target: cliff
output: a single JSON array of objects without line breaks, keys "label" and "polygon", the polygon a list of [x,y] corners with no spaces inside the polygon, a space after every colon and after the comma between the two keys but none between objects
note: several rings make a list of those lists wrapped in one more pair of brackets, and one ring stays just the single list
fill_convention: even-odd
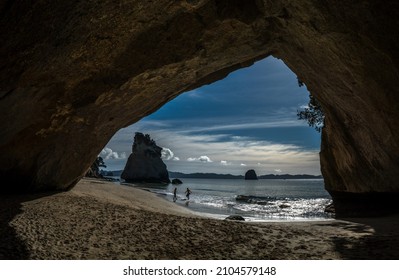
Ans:
[{"label": "cliff", "polygon": [[326,126],[322,133],[321,166],[326,188],[333,196],[337,213],[356,215],[370,213],[399,211],[399,96],[398,92],[399,70],[399,2],[394,0],[337,1],[289,0],[263,1],[259,0],[135,1],[96,1],[74,0],[12,1],[0,0],[0,62],[0,131],[0,178],[15,183],[2,185],[1,190],[22,192],[71,189],[83,175],[100,151],[116,131],[139,120],[183,92],[220,79],[236,69],[248,66],[258,60],[271,55],[281,59],[295,72],[321,104],[325,113]]},{"label": "cliff", "polygon": [[136,131],[132,148],[132,152],[128,159],[125,167],[121,175],[121,178],[128,182],[145,182],[166,183],[170,183],[169,174],[166,167],[161,158],[161,152],[162,148],[156,145],[155,141],[151,139],[149,135],[145,135]]}]

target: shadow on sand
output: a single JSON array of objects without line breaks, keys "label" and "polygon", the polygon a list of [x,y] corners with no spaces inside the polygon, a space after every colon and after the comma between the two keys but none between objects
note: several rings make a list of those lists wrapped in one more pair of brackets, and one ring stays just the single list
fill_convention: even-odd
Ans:
[{"label": "shadow on sand", "polygon": [[[336,221],[333,226],[349,232],[349,236],[338,236],[332,238],[336,251],[340,254],[342,259],[365,259],[372,260],[399,259],[399,216],[394,216],[374,218],[352,218],[340,219],[344,222]],[[351,237],[350,232],[356,233],[356,237]]]},{"label": "shadow on sand", "polygon": [[40,198],[46,196],[54,194],[55,193],[44,193],[42,194],[16,195],[6,194],[0,194],[0,260],[8,260],[25,259],[29,259],[30,255],[26,243],[18,236],[16,231],[10,223],[15,219],[17,215],[23,213],[22,207],[22,203]]}]

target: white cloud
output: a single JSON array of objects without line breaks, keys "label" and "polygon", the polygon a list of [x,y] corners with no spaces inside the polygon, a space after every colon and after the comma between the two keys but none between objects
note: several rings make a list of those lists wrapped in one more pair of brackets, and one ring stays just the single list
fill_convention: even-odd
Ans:
[{"label": "white cloud", "polygon": [[105,160],[112,159],[125,159],[126,157],[126,153],[124,152],[120,152],[122,153],[115,152],[111,149],[107,147],[106,147],[101,151],[100,156],[104,158]]},{"label": "white cloud", "polygon": [[246,166],[246,164],[242,163],[241,162],[240,166]]},{"label": "white cloud", "polygon": [[281,173],[283,171],[280,169],[274,169],[275,172]]},{"label": "white cloud", "polygon": [[204,156],[204,155],[197,158],[193,157],[191,157],[187,158],[187,161],[191,162],[195,161],[204,162],[213,162],[208,156]]},{"label": "white cloud", "polygon": [[168,148],[163,147],[161,153],[161,158],[165,160],[174,160],[176,161],[181,160],[177,157],[175,157],[173,151]]},{"label": "white cloud", "polygon": [[[297,144],[278,143],[245,136],[224,133],[216,134],[210,134],[206,133],[193,135],[187,132],[183,125],[179,130],[169,129],[165,129],[158,127],[153,130],[150,129],[140,130],[151,135],[161,147],[167,146],[171,151],[178,152],[180,161],[175,154],[167,164],[169,170],[189,173],[201,171],[202,172],[209,172],[222,173],[226,171],[226,166],[221,163],[221,160],[231,164],[228,172],[232,174],[241,174],[244,166],[262,166],[262,170],[268,170],[272,173],[274,169],[281,169],[284,173],[297,174],[320,174],[319,155],[319,149],[307,149]],[[121,130],[122,134],[106,146],[118,151],[124,151],[129,155],[132,143],[132,135],[134,135],[134,131],[141,131],[133,127]],[[200,170],[197,165],[187,164],[187,160],[198,164],[203,163]],[[209,160],[203,157],[201,162],[200,156],[192,156],[194,150],[197,155],[205,155]],[[110,161],[106,161],[107,165],[111,165]],[[244,162],[247,165],[239,165]],[[213,162],[211,159],[218,159]]]},{"label": "white cloud", "polygon": [[[240,123],[230,124],[223,123],[223,119],[218,120],[212,120],[213,123],[220,123],[218,124],[211,124],[204,126],[193,126],[179,132],[188,133],[208,132],[213,131],[226,131],[248,129],[256,129],[263,128],[261,129],[270,128],[275,128],[286,127],[284,128],[293,127],[300,127],[304,126],[303,121],[278,115],[278,116],[268,118],[266,121],[262,119],[255,119],[242,120]],[[239,136],[235,136],[237,140],[245,139],[246,137]],[[174,123],[175,127],[183,121],[175,121]],[[293,111],[296,112],[296,110]]]},{"label": "white cloud", "polygon": [[222,165],[226,165],[224,166],[231,165],[231,163],[224,160],[221,160],[220,163]]},{"label": "white cloud", "polygon": [[207,156],[200,156],[199,159],[201,162],[212,162],[212,160]]}]

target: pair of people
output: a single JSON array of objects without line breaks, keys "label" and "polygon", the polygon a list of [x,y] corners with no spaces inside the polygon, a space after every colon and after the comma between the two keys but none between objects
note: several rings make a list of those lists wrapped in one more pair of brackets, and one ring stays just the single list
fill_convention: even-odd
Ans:
[{"label": "pair of people", "polygon": [[[175,186],[173,193],[174,197],[173,195],[173,201],[176,202],[177,198],[177,189]],[[185,192],[187,200],[189,200],[190,195],[191,193],[191,191],[188,187]]]}]

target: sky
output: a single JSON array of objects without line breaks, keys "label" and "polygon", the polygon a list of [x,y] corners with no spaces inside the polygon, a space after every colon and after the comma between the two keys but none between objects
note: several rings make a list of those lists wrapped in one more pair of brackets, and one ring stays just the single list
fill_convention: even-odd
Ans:
[{"label": "sky", "polygon": [[134,133],[139,132],[150,135],[163,150],[163,159],[169,171],[188,173],[207,172],[226,174],[243,175],[248,169],[254,169],[258,175],[271,174],[307,174],[320,175],[319,153],[320,149],[320,133],[309,127],[305,121],[297,119],[296,112],[308,104],[309,94],[305,86],[299,88],[296,75],[279,59],[268,57],[247,68],[243,68],[232,73],[224,79],[182,94],[166,104],[157,111],[134,124],[117,132],[100,154],[104,159],[108,170],[123,170],[131,149]]}]

